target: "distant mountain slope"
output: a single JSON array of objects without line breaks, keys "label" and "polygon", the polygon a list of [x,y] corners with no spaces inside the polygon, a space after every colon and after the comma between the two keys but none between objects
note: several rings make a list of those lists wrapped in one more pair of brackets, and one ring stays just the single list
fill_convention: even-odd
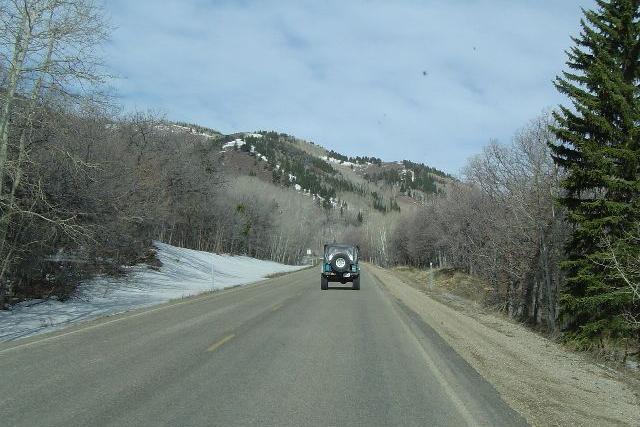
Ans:
[{"label": "distant mountain slope", "polygon": [[261,131],[225,135],[212,129],[187,123],[166,123],[165,130],[173,133],[182,132],[207,138],[219,147],[223,172],[231,179],[238,176],[254,176],[264,181],[280,187],[285,187],[304,195],[327,209],[360,210],[374,209],[383,213],[402,210],[403,206],[421,204],[431,195],[445,190],[447,184],[453,181],[453,177],[433,167],[407,160],[396,162],[385,162],[378,158],[369,156],[365,153],[354,157],[347,156],[321,146],[286,134],[273,131]]}]

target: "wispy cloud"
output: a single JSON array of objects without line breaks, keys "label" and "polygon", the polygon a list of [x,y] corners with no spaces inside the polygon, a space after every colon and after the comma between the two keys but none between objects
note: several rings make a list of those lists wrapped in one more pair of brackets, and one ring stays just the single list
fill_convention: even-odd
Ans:
[{"label": "wispy cloud", "polygon": [[175,0],[160,2],[148,0],[109,0],[105,5],[116,28],[107,50],[109,66],[122,78],[114,83],[127,109],[160,109],[173,119],[200,123],[226,132],[273,129],[303,137],[348,154],[369,154],[392,160],[406,158],[423,162],[455,173],[465,160],[490,139],[508,140],[515,130],[546,108],[553,107],[563,100],[554,90],[552,80],[564,67],[564,50],[570,46],[569,35],[577,33],[581,7],[592,7],[594,0],[473,0],[339,1],[231,1]]}]

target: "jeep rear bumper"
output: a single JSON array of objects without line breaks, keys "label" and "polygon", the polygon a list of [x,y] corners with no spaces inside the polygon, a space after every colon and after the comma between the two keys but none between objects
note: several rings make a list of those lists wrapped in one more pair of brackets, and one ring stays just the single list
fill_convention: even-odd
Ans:
[{"label": "jeep rear bumper", "polygon": [[331,271],[333,272],[324,272],[320,275],[328,280],[328,281],[333,282],[333,281],[340,282],[352,281],[360,275],[360,272],[348,272],[340,273]]}]

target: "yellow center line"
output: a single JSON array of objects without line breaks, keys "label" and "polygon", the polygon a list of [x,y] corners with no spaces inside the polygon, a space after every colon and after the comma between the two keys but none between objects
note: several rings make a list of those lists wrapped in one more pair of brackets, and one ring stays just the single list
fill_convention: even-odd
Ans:
[{"label": "yellow center line", "polygon": [[230,334],[216,342],[207,349],[207,352],[213,352],[228,341],[235,337],[235,334]]},{"label": "yellow center line", "polygon": [[284,305],[282,303],[275,305],[272,309],[272,311],[275,311],[281,308]]}]

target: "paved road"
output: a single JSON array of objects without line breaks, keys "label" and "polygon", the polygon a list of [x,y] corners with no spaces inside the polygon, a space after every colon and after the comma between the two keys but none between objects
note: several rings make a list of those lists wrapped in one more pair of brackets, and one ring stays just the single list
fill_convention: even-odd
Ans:
[{"label": "paved road", "polygon": [[524,425],[524,421],[499,398],[498,394],[427,325],[405,307],[392,299],[373,275],[364,272],[360,291],[336,289],[320,291],[318,272],[314,269],[301,271],[264,282],[87,323],[53,334],[0,345],[0,425],[38,426],[164,425],[171,426],[258,426],[495,425]]}]

